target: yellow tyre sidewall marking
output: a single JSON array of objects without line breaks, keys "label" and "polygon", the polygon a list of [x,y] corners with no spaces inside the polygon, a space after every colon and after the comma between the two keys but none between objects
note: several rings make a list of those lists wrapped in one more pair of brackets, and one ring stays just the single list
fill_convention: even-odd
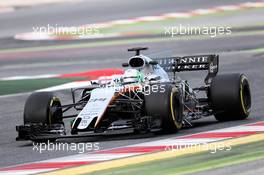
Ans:
[{"label": "yellow tyre sidewall marking", "polygon": [[243,111],[246,115],[248,115],[250,111],[250,109],[247,110],[245,106],[244,102],[243,98],[244,100],[243,87],[243,82],[247,80],[247,78],[243,75],[242,75],[240,83],[240,96],[241,104]]},{"label": "yellow tyre sidewall marking", "polygon": [[176,121],[175,113],[176,113],[174,109],[172,108],[174,108],[173,105],[173,99],[174,93],[176,93],[177,92],[175,88],[172,88],[172,90],[170,96],[170,105],[171,115],[175,125],[177,128],[178,129],[180,129],[182,127],[182,123],[178,123],[177,119]]},{"label": "yellow tyre sidewall marking", "polygon": [[[59,102],[60,104],[60,101],[58,97],[53,97],[50,102],[49,107],[52,107],[54,102]],[[51,123],[52,119],[52,115],[50,110],[49,112],[49,123],[51,126],[52,121]]]}]

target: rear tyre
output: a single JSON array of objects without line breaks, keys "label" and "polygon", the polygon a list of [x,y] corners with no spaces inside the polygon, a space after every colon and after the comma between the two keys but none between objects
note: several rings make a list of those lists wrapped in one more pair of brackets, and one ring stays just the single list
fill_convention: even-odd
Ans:
[{"label": "rear tyre", "polygon": [[246,119],[249,115],[251,108],[251,96],[249,83],[246,76],[244,74],[240,74],[228,74],[218,75],[214,78],[212,80],[209,92],[212,108],[216,119],[219,121],[223,121],[238,120]]},{"label": "rear tyre", "polygon": [[24,111],[24,124],[44,124],[44,125],[59,124],[63,123],[62,120],[62,109],[56,109],[56,107],[60,107],[61,105],[59,98],[54,96],[53,93],[49,92],[38,92],[30,95],[25,104]]},{"label": "rear tyre", "polygon": [[164,133],[173,133],[177,131],[182,128],[183,114],[182,97],[180,91],[174,86],[170,84],[160,84],[159,86],[164,87],[158,92],[152,92],[148,95],[145,95],[145,105],[146,115],[161,119],[161,128]]}]

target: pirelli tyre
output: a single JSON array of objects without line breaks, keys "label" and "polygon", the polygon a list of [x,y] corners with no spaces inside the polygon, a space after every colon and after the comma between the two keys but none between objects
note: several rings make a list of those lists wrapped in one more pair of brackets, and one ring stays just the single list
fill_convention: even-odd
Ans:
[{"label": "pirelli tyre", "polygon": [[250,86],[247,77],[243,74],[236,73],[234,74],[228,74],[218,75],[214,78],[212,80],[209,93],[210,97],[211,104],[215,117],[218,121],[222,121],[239,120],[246,119],[249,115],[251,108],[251,97]]},{"label": "pirelli tyre", "polygon": [[145,105],[146,115],[161,119],[161,128],[163,133],[172,133],[177,131],[182,128],[183,117],[183,113],[182,96],[180,91],[174,86],[170,84],[159,84],[160,87],[155,89],[160,89],[156,92],[150,90],[151,93],[145,95]]},{"label": "pirelli tyre", "polygon": [[[28,97],[28,98],[25,104],[24,111],[24,124],[45,124],[49,125],[53,124],[62,123],[62,110],[60,109],[56,110],[52,110],[52,108],[53,107],[60,107],[61,105],[59,98],[54,96],[52,92],[37,92],[32,94]],[[57,109],[55,108],[53,108],[53,109]]]}]

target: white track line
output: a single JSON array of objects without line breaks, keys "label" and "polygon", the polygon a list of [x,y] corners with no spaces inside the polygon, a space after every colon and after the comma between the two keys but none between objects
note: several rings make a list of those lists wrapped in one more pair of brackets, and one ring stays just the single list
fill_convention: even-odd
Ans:
[{"label": "white track line", "polygon": [[59,74],[42,74],[44,75],[39,75],[23,76],[18,76],[8,77],[0,78],[0,81],[4,81],[11,80],[9,81],[14,80],[24,80],[39,79],[52,78],[59,77]]}]

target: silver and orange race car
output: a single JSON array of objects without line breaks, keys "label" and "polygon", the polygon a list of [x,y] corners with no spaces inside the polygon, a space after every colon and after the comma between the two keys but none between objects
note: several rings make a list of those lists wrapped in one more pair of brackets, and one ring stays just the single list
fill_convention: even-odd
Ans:
[{"label": "silver and orange race car", "polygon": [[[93,81],[86,88],[71,89],[73,101],[71,104],[62,105],[60,99],[51,92],[36,92],[31,94],[26,101],[24,111],[24,124],[16,127],[18,134],[17,140],[33,140],[31,141],[55,140],[59,138],[80,137],[87,137],[99,135],[137,133],[172,133],[177,131],[187,125],[192,125],[192,121],[208,116],[214,115],[216,119],[220,121],[241,120],[248,117],[251,109],[251,98],[249,82],[245,75],[240,73],[224,74],[217,74],[219,55],[199,55],[179,57],[155,58],[151,58],[143,55],[139,52],[148,48],[131,48],[127,51],[135,51],[135,56],[128,59],[128,62],[122,64],[125,70],[123,75],[113,76],[111,80],[105,81]],[[184,80],[179,77],[178,72],[189,71],[197,71],[204,70],[208,71],[207,75],[204,80],[203,86],[199,87],[191,88],[187,80]],[[69,118],[73,118],[70,127],[70,133],[66,134],[65,120]],[[74,113],[70,115],[66,115],[67,111],[74,109]]]}]

